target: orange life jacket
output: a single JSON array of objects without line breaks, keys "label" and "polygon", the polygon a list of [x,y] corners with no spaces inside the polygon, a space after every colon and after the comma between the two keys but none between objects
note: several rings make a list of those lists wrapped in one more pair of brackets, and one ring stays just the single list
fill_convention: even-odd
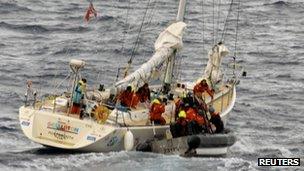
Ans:
[{"label": "orange life jacket", "polygon": [[161,117],[162,113],[166,112],[165,111],[165,105],[156,103],[153,103],[151,107],[150,114],[150,119],[153,120],[158,120],[162,118],[162,115]]},{"label": "orange life jacket", "polygon": [[204,118],[202,116],[198,115],[197,111],[195,109],[191,108],[189,108],[186,113],[187,115],[186,117],[187,121],[192,121],[192,120],[196,121],[199,125],[204,125],[205,123]]},{"label": "orange life jacket", "polygon": [[213,93],[210,89],[208,85],[209,84],[203,84],[199,83],[195,85],[193,91],[195,95],[200,94],[201,94],[206,91],[213,99]]}]

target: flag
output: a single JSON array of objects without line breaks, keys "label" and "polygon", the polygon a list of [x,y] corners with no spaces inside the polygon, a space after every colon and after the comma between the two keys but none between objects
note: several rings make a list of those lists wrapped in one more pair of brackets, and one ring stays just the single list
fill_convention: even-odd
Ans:
[{"label": "flag", "polygon": [[96,10],[95,10],[93,5],[91,1],[90,4],[87,10],[86,11],[84,18],[84,20],[88,22],[90,19],[91,18],[94,16],[95,17],[97,17],[97,13]]}]

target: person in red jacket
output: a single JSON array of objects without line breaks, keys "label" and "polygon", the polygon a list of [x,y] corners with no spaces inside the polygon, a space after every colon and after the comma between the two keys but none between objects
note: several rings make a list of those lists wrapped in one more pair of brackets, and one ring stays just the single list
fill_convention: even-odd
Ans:
[{"label": "person in red jacket", "polygon": [[197,97],[201,97],[202,96],[202,92],[203,93],[206,91],[211,97],[213,100],[213,92],[209,87],[205,79],[204,78],[201,82],[195,85],[193,91],[194,95],[199,96]]},{"label": "person in red jacket", "polygon": [[150,91],[148,83],[146,83],[141,87],[140,87],[136,93],[139,98],[139,100],[142,104],[143,103],[147,101],[150,100]]},{"label": "person in red jacket", "polygon": [[118,100],[120,100],[120,104],[125,107],[131,107],[132,105],[132,98],[134,94],[132,91],[132,87],[130,86],[128,86],[126,90],[125,90],[118,96]]},{"label": "person in red jacket", "polygon": [[150,111],[150,117],[151,123],[153,120],[155,124],[158,124],[165,125],[166,123],[165,119],[162,117],[162,113],[166,112],[165,111],[165,105],[161,103],[159,99],[154,99],[152,102],[152,103]]}]

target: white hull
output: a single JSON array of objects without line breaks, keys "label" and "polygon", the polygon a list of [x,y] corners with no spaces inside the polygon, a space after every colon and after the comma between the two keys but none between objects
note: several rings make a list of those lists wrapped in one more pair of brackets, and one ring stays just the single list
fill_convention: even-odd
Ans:
[{"label": "white hull", "polygon": [[[164,135],[169,128],[169,125],[159,126],[129,126],[129,127],[106,123],[107,124],[99,124],[92,120],[82,120],[62,114],[53,113],[52,111],[46,111],[34,109],[31,107],[20,107],[20,113],[19,118],[21,127],[25,135],[34,142],[47,146],[64,149],[91,152],[102,152],[119,151],[124,150],[124,136],[128,129],[134,134],[134,150],[136,145],[154,137],[154,129],[156,134]],[[235,87],[234,86],[231,92],[230,102],[226,105],[225,109],[221,114],[224,123],[226,123],[229,115],[235,103],[236,95]],[[214,153],[214,154],[227,152],[227,150],[221,149],[198,149],[198,151],[202,151],[202,153]]]}]

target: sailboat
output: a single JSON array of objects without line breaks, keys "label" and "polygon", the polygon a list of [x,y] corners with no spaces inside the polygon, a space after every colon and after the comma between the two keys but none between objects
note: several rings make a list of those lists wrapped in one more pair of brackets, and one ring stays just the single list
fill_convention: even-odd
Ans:
[{"label": "sailboat", "polygon": [[[207,105],[212,105],[217,113],[218,111],[225,125],[236,100],[236,86],[239,81],[239,75],[235,73],[231,78],[224,80],[221,71],[221,59],[228,54],[228,50],[223,43],[215,44],[209,54],[209,60],[204,75],[192,82],[178,82],[173,79],[173,73],[175,62],[177,52],[181,50],[182,46],[182,36],[186,25],[183,21],[185,12],[186,0],[180,0],[177,17],[175,22],[161,32],[155,43],[155,53],[149,60],[136,70],[122,79],[117,81],[113,86],[105,89],[101,88],[94,90],[88,90],[86,93],[86,106],[85,111],[89,115],[84,118],[75,117],[71,112],[71,108],[73,92],[80,77],[80,72],[85,66],[85,61],[75,59],[71,60],[69,65],[74,74],[73,77],[74,82],[70,92],[64,92],[59,95],[46,95],[42,100],[38,100],[37,95],[31,89],[31,83],[28,84],[28,90],[26,94],[26,102],[19,110],[19,118],[22,131],[30,140],[48,147],[88,152],[106,152],[126,150],[135,150],[138,145],[157,136],[163,136],[170,132],[170,124],[175,122],[175,105],[174,100],[181,94],[192,92],[194,85],[204,79],[208,80],[210,86],[211,82],[215,90],[213,100],[208,94],[203,93],[201,97]],[[150,94],[167,97],[170,96],[165,107],[165,111],[162,115],[166,121],[166,125],[158,125],[150,122],[149,115],[149,105],[145,104],[139,104],[136,108],[126,109],[118,105],[107,103],[116,95],[129,85],[141,85],[153,78],[159,66],[165,66],[163,83],[155,85],[150,85],[150,89],[154,91]],[[227,153],[228,146],[214,149],[206,148],[202,148],[198,150],[202,155],[206,153],[218,155]]]}]

